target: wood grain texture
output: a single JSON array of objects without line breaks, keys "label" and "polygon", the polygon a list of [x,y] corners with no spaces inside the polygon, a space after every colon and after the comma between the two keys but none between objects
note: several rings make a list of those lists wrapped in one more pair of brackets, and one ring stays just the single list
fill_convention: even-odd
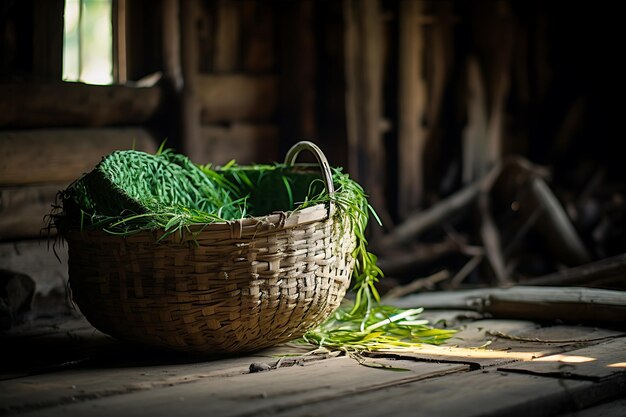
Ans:
[{"label": "wood grain texture", "polygon": [[239,66],[241,51],[241,30],[240,7],[240,3],[224,0],[217,0],[217,15],[215,21],[216,26],[214,68],[215,72],[231,72],[237,69]]},{"label": "wood grain texture", "polygon": [[205,124],[220,122],[249,121],[269,121],[275,115],[277,106],[277,78],[272,75],[249,76],[241,74],[235,75],[198,75],[193,88],[201,110],[201,121]]},{"label": "wood grain texture", "polygon": [[[362,1],[346,0],[344,4],[344,14],[346,20],[344,38],[346,90],[346,115],[348,146],[348,165],[351,176],[361,183],[369,197],[370,202],[386,225],[393,223],[387,211],[385,200],[385,186],[386,158],[383,143],[383,75],[385,34],[383,30],[380,0],[366,0]],[[372,228],[373,239],[383,231],[378,228]]]},{"label": "wood grain texture", "polygon": [[[314,415],[325,416],[368,417],[379,417],[383,415],[427,417],[440,416],[477,417],[497,416],[518,417],[531,416],[545,417],[585,408],[605,400],[615,398],[621,395],[625,386],[623,380],[596,383],[589,381],[570,380],[564,381],[558,379],[519,374],[495,372],[483,372],[478,371],[450,375],[369,392],[365,395],[352,395],[319,404],[314,408]],[[299,407],[272,414],[276,416],[302,417],[311,415],[313,408],[307,404],[303,404]]]},{"label": "wood grain texture", "polygon": [[47,415],[52,411],[59,413],[70,413],[75,416],[108,416],[119,413],[129,416],[203,415],[235,416],[272,415],[283,410],[288,410],[303,404],[314,404],[315,408],[330,404],[344,397],[362,394],[367,397],[374,392],[383,392],[391,386],[468,370],[465,365],[425,363],[410,361],[394,361],[382,359],[378,361],[408,369],[403,372],[386,372],[362,366],[351,358],[341,357],[311,363],[303,366],[294,366],[266,372],[240,374],[224,378],[203,378],[191,383],[114,396],[27,413],[32,416]]},{"label": "wood grain texture", "polygon": [[265,163],[272,163],[278,160],[278,140],[279,132],[275,125],[267,124],[235,123],[227,126],[213,125],[201,127],[201,142],[199,146],[201,150],[202,159],[198,158],[198,162],[205,164],[209,162],[218,165],[223,165],[234,159],[238,164]]},{"label": "wood grain texture", "polygon": [[0,84],[0,127],[11,128],[23,128],[81,126],[94,127],[116,125],[139,125],[149,121],[158,111],[161,105],[162,93],[160,87],[150,87],[140,88],[117,85],[102,86],[73,83],[38,83]]},{"label": "wood grain texture", "polygon": [[500,367],[499,369],[505,371],[525,373],[536,375],[556,376],[562,378],[584,379],[596,381],[619,375],[626,376],[626,338],[621,337],[600,344],[580,349],[573,350],[566,353],[546,356],[523,363],[519,363]]},{"label": "wood grain texture", "polygon": [[400,2],[399,19],[399,49],[406,52],[400,54],[399,61],[398,99],[399,119],[398,142],[398,203],[400,216],[404,218],[412,211],[420,207],[423,198],[424,178],[423,154],[426,140],[426,132],[422,125],[427,103],[427,92],[423,74],[424,62],[424,35],[422,27],[418,22],[419,17],[423,13],[424,3],[420,1],[405,0]]},{"label": "wood grain texture", "polygon": [[[40,365],[19,376],[13,369],[13,379],[0,380],[0,412],[7,415],[42,416],[56,415],[89,416],[197,416],[216,415],[229,417],[276,416],[317,416],[378,417],[382,415],[483,417],[492,416],[553,416],[588,409],[579,415],[591,416],[594,410],[606,411],[608,417],[618,416],[626,383],[624,368],[606,367],[615,361],[623,361],[624,338],[581,348],[572,343],[561,356],[548,356],[532,361],[502,362],[480,369],[473,362],[476,358],[459,359],[425,354],[421,357],[397,356],[366,358],[368,364],[380,364],[405,369],[396,372],[362,366],[349,357],[310,353],[306,346],[282,345],[247,356],[231,357],[190,357],[172,356],[121,343],[107,337],[79,319],[59,322],[40,322],[40,327],[22,330],[19,337],[2,344],[10,352],[20,351]],[[609,330],[569,326],[540,327],[529,321],[482,320],[471,323],[454,342],[470,347],[485,340],[488,330],[498,329],[504,333],[538,339],[556,339],[591,338],[616,333]],[[558,344],[502,339],[492,345],[501,356],[511,352],[532,353],[531,350],[558,351]],[[593,356],[598,360],[584,363],[574,372],[568,373],[562,357]],[[251,363],[267,365],[268,371],[249,373]],[[57,366],[40,366],[55,357]],[[486,349],[464,348],[468,352],[478,353]],[[43,344],[50,349],[34,354]],[[0,372],[0,379],[12,375]]]},{"label": "wood grain texture", "polygon": [[100,161],[102,157],[115,150],[134,149],[150,152],[156,151],[157,142],[150,132],[141,128],[115,128],[81,129],[59,129],[8,131],[0,131],[0,186],[70,182],[92,169]]}]

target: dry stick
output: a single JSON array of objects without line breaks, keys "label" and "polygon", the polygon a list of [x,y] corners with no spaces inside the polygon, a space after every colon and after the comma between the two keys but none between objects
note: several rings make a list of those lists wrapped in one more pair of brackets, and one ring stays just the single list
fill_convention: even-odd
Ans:
[{"label": "dry stick", "polygon": [[583,243],[565,211],[558,200],[543,179],[536,177],[531,179],[531,188],[533,195],[537,200],[539,205],[545,213],[539,221],[540,229],[547,239],[550,239],[557,254],[563,261],[571,265],[577,265],[591,261],[591,256]]},{"label": "dry stick", "polygon": [[451,288],[457,288],[464,280],[480,263],[483,260],[484,256],[483,254],[478,254],[471,258],[455,275],[452,279],[450,285]]},{"label": "dry stick", "polygon": [[530,230],[536,223],[543,210],[536,208],[516,233],[511,240],[504,249],[504,255],[506,256],[510,254],[518,243],[525,237]]},{"label": "dry stick", "polygon": [[475,200],[481,187],[482,181],[481,179],[460,190],[426,210],[417,212],[409,216],[404,222],[400,224],[389,234],[383,237],[380,241],[381,247],[388,247],[407,242],[416,236],[432,227],[437,225],[465,208]]},{"label": "dry stick", "polygon": [[489,193],[496,179],[499,175],[502,169],[502,164],[498,164],[486,177],[482,185],[479,195],[478,204],[482,217],[482,221],[480,229],[481,238],[485,247],[486,254],[498,282],[502,285],[509,285],[511,281],[506,272],[506,268],[500,240],[500,236],[490,211],[489,206],[490,199]]},{"label": "dry stick", "polygon": [[617,282],[623,281],[626,274],[626,253],[615,256],[598,261],[540,277],[531,279],[524,285],[544,285],[548,286],[557,285],[576,285],[587,284],[597,280],[613,280]]},{"label": "dry stick", "polygon": [[450,239],[442,242],[430,244],[425,244],[419,245],[412,249],[411,252],[394,255],[387,253],[379,258],[378,265],[384,271],[386,275],[392,275],[402,273],[421,264],[432,262],[449,254],[454,253],[458,250],[458,243]]},{"label": "dry stick", "polygon": [[484,254],[484,250],[482,246],[470,245],[466,243],[462,236],[457,233],[451,225],[445,224],[443,228],[447,236],[454,242],[458,245],[458,249],[460,253],[471,256],[482,255]]},{"label": "dry stick", "polygon": [[388,291],[383,298],[385,300],[395,299],[411,293],[416,292],[424,288],[430,288],[440,282],[449,278],[450,274],[448,270],[441,270],[427,277],[417,279],[406,285],[402,286],[397,286]]}]

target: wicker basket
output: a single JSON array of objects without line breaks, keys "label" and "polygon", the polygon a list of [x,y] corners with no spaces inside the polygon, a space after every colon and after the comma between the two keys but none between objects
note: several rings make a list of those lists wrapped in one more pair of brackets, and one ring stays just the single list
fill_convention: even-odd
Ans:
[{"label": "wicker basket", "polygon": [[[349,287],[354,260],[351,256],[357,242],[348,220],[334,214],[332,204],[313,206],[302,210],[234,221],[193,226],[182,234],[172,234],[160,240],[164,231],[145,231],[125,237],[115,236],[102,231],[70,231],[63,234],[69,245],[69,283],[74,301],[91,324],[98,329],[118,339],[181,351],[200,353],[230,353],[254,351],[299,337],[308,330],[326,320],[339,305]],[[318,147],[310,142],[299,142],[287,153],[286,163],[291,166],[302,149],[312,152],[317,158],[328,193],[334,193],[331,171],[326,158]]]}]

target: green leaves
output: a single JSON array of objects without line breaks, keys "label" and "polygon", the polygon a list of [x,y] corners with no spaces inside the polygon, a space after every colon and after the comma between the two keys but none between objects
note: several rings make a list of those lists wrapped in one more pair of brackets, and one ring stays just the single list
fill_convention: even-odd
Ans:
[{"label": "green leaves", "polygon": [[[352,314],[349,308],[344,306],[337,310],[331,318],[316,328],[309,331],[302,337],[301,342],[307,343],[333,350],[340,350],[346,352],[357,352],[383,350],[407,350],[414,349],[424,344],[442,344],[454,334],[456,330],[441,329],[430,326],[427,320],[419,319],[423,309],[402,309],[390,306],[385,306],[377,303],[370,306],[369,311]],[[365,318],[364,313],[368,313]]]}]

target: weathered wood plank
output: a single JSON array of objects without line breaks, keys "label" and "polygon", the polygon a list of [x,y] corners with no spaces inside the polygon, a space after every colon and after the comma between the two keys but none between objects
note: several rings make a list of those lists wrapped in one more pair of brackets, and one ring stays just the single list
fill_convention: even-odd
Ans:
[{"label": "weathered wood plank", "polygon": [[21,128],[78,126],[98,127],[102,126],[141,125],[155,116],[161,106],[162,92],[160,87],[150,87],[140,88],[117,85],[104,86],[73,83],[52,83],[0,84],[0,127]]},{"label": "weathered wood plank", "polygon": [[45,408],[24,414],[29,416],[48,415],[52,413],[69,413],[73,415],[108,416],[117,413],[127,416],[206,415],[233,416],[271,414],[281,410],[312,402],[329,403],[348,395],[381,391],[392,386],[447,374],[466,371],[469,367],[462,365],[426,363],[411,361],[391,361],[382,359],[378,361],[408,369],[403,372],[386,372],[359,365],[355,360],[345,357],[308,362],[303,366],[293,366],[270,371],[227,376],[221,375],[206,375],[191,383],[179,384],[86,401],[75,404],[62,405],[52,408]]},{"label": "weathered wood plank", "polygon": [[0,184],[5,186],[29,184],[70,182],[89,171],[100,161],[102,157],[115,150],[134,149],[152,152],[156,151],[156,141],[149,131],[139,128],[99,128],[97,129],[58,129],[11,131],[0,131],[0,165]]},{"label": "weathered wood plank", "polygon": [[555,287],[552,292],[544,292],[539,289],[542,287],[527,287],[531,290],[527,292],[518,291],[509,293],[505,292],[490,295],[485,301],[483,311],[487,312],[496,317],[517,318],[525,318],[533,320],[560,320],[571,323],[575,322],[624,324],[626,313],[626,292],[595,289],[559,287]]},{"label": "weathered wood plank", "polygon": [[285,409],[270,415],[298,417],[310,416],[314,409],[314,415],[327,416],[364,417],[379,417],[383,415],[426,417],[438,416],[477,417],[497,416],[518,417],[534,416],[541,417],[555,416],[560,413],[582,409],[603,401],[621,396],[626,388],[626,380],[620,378],[598,382],[571,380],[562,380],[537,376],[489,371],[476,371],[426,380],[362,394],[350,395],[330,401],[312,404],[303,404],[296,408]]},{"label": "weathered wood plank", "polygon": [[196,78],[194,87],[201,109],[201,121],[205,124],[220,122],[249,121],[270,121],[275,114],[277,106],[277,77],[270,75],[264,75],[250,76],[238,74],[239,75],[201,75]]},{"label": "weathered wood plank", "polygon": [[554,326],[542,328],[537,328],[537,324],[529,321],[515,320],[479,320],[461,326],[459,332],[444,345],[440,346],[433,346],[425,345],[411,351],[394,353],[392,349],[384,353],[373,353],[373,357],[395,355],[402,358],[414,358],[420,360],[462,363],[468,364],[474,369],[491,367],[521,361],[526,361],[545,356],[577,349],[583,346],[599,343],[625,335],[617,331],[579,326]]},{"label": "weathered wood plank", "polygon": [[502,371],[526,373],[537,375],[554,376],[562,378],[568,378],[587,379],[595,381],[608,378],[620,374],[626,377],[626,338],[622,337],[607,342],[561,354],[545,356],[524,363],[520,363],[499,367]]},{"label": "weathered wood plank", "polygon": [[13,187],[0,187],[0,240],[32,238],[38,237],[47,233],[44,229],[47,225],[47,221],[45,217],[51,212],[57,193],[65,188],[70,183],[58,183],[49,185]]},{"label": "weathered wood plank", "polygon": [[600,416],[605,417],[623,417],[625,413],[626,407],[626,398],[623,399],[612,401],[605,403],[589,408],[571,413],[564,414],[559,417],[596,417]]}]

